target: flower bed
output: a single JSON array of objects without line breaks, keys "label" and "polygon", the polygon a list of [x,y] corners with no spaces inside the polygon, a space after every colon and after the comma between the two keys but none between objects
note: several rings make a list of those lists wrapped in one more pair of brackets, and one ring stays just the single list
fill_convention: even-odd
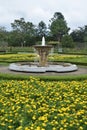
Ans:
[{"label": "flower bed", "polygon": [[[33,53],[20,53],[18,54],[10,54],[0,55],[0,61],[3,62],[13,62],[26,61],[30,61],[28,62],[33,61],[38,61],[39,60],[39,56],[37,54]],[[65,62],[79,63],[82,64],[87,65],[87,56],[85,55],[67,55],[53,54],[49,54],[48,59],[48,61],[55,62],[60,62],[58,61]]]},{"label": "flower bed", "polygon": [[0,55],[0,61],[5,62],[12,62],[25,61],[34,61],[34,60],[36,56],[34,53],[25,53],[23,54],[12,54]]},{"label": "flower bed", "polygon": [[20,81],[12,80],[1,80],[0,83],[0,130],[86,130],[87,128],[87,80],[79,81],[51,81],[49,82],[41,81],[38,79],[31,77],[30,80],[18,80]]}]

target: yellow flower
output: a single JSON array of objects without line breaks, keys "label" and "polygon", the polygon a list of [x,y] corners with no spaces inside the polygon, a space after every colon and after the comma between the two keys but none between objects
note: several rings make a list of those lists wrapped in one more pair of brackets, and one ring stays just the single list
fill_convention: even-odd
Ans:
[{"label": "yellow flower", "polygon": [[41,130],[40,126],[39,126],[35,129],[37,130]]},{"label": "yellow flower", "polygon": [[62,127],[58,130],[63,130],[63,127]]},{"label": "yellow flower", "polygon": [[14,127],[12,126],[8,126],[9,129],[12,129]]},{"label": "yellow flower", "polygon": [[80,125],[79,130],[83,130],[83,127],[81,126]]},{"label": "yellow flower", "polygon": [[52,129],[53,130],[57,130],[54,126]]},{"label": "yellow flower", "polygon": [[16,128],[16,130],[22,130],[22,126],[18,126],[20,127]]},{"label": "yellow flower", "polygon": [[42,116],[38,118],[40,119],[38,120],[47,121],[47,117],[46,116]]},{"label": "yellow flower", "polygon": [[2,126],[5,126],[5,123],[1,123]]},{"label": "yellow flower", "polygon": [[87,122],[84,123],[87,125]]},{"label": "yellow flower", "polygon": [[46,126],[46,123],[42,123],[43,126]]},{"label": "yellow flower", "polygon": [[35,114],[32,118],[34,121],[36,118]]},{"label": "yellow flower", "polygon": [[27,127],[26,126],[24,130],[31,130]]}]

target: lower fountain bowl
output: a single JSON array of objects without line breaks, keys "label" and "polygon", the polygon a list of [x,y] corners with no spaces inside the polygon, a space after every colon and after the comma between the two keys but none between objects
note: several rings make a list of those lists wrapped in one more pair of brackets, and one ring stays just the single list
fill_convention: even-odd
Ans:
[{"label": "lower fountain bowl", "polygon": [[57,64],[52,64],[48,66],[44,67],[41,67],[35,64],[27,64],[15,63],[11,63],[9,66],[9,70],[21,72],[31,72],[36,73],[40,72],[38,73],[52,72],[70,72],[78,70],[78,67],[74,64],[69,63]]}]

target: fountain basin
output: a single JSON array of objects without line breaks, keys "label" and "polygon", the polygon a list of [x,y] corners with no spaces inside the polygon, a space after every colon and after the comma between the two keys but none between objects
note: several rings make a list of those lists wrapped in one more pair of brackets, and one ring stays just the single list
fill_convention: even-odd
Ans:
[{"label": "fountain basin", "polygon": [[36,65],[32,64],[34,65],[27,65],[29,64],[23,65],[19,63],[13,63],[9,65],[9,69],[13,71],[26,72],[31,72],[36,73],[41,72],[39,73],[50,72],[69,72],[76,71],[78,69],[76,65],[74,64],[72,64],[68,63],[68,65],[64,63],[64,65],[59,64],[61,65],[51,65],[43,67],[41,67],[35,64]]}]

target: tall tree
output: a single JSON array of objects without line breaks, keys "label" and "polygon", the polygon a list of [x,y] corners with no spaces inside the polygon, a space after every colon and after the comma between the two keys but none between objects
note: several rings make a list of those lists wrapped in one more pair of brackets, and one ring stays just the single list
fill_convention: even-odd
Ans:
[{"label": "tall tree", "polygon": [[34,35],[34,31],[36,31],[34,29],[35,27],[32,22],[25,22],[24,18],[20,18],[19,20],[14,20],[14,23],[11,23],[11,25],[13,29],[14,30],[15,30],[22,33],[29,33],[30,36]]},{"label": "tall tree", "polygon": [[67,34],[70,29],[70,28],[67,27],[67,24],[65,20],[63,15],[61,15],[63,14],[59,12],[55,12],[53,17],[50,21],[50,25],[49,26],[51,33],[56,39],[57,40],[60,42],[61,42],[61,40],[63,36],[63,35]]},{"label": "tall tree", "polygon": [[[35,27],[32,22],[25,22],[24,18],[20,18],[19,20],[14,20],[14,23],[11,23],[11,25],[13,29],[13,31],[16,31],[16,34],[14,33],[12,34],[18,35],[16,37],[18,38],[19,37],[20,40],[18,40],[22,42],[20,43],[22,47],[24,45],[22,44],[28,43],[30,41],[31,37],[34,37],[35,35]],[[15,38],[15,37],[14,36],[14,38]]]},{"label": "tall tree", "polygon": [[41,37],[45,35],[46,37],[47,33],[47,29],[46,24],[42,21],[40,21],[37,27],[37,35]]}]

